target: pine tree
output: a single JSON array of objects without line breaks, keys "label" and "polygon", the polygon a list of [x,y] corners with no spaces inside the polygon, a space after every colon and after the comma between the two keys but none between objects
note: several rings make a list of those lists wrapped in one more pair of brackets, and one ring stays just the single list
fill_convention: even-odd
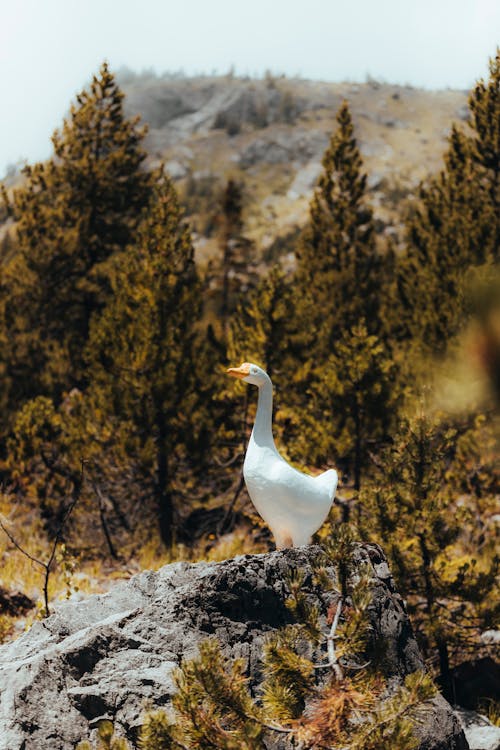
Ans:
[{"label": "pine tree", "polygon": [[[378,396],[370,407],[369,402],[378,387],[373,377],[371,392],[352,392],[356,410],[353,418],[351,399],[341,397],[340,391],[343,387],[333,372],[339,365],[347,383],[358,377],[361,365],[366,371],[373,362],[373,348],[377,350],[376,360],[390,371],[390,357],[386,346],[382,352],[381,342],[372,340],[371,336],[385,337],[381,301],[388,268],[377,247],[372,212],[366,201],[366,180],[348,106],[345,101],[337,115],[338,126],[323,157],[323,171],[310,205],[310,217],[299,246],[294,295],[295,305],[293,347],[295,362],[292,387],[289,392],[290,412],[288,439],[292,457],[307,462],[328,463],[341,457],[354,469],[355,486],[359,486],[368,443],[378,440],[383,432],[382,422],[360,416],[362,412],[380,413],[382,399]],[[389,409],[388,380],[383,378],[381,389]],[[346,372],[345,357],[358,373]],[[383,419],[386,424],[391,420],[388,412]],[[377,372],[380,377],[383,371],[378,366]]]},{"label": "pine tree", "polygon": [[500,251],[500,52],[490,64],[490,77],[487,83],[480,81],[469,97],[469,105],[472,115],[469,129],[464,132],[454,126],[451,132],[443,171],[421,188],[419,207],[409,222],[407,254],[400,261],[398,271],[398,284],[401,303],[394,328],[398,336],[416,339],[432,351],[442,354],[464,321],[464,303],[467,279],[471,267],[499,261]]},{"label": "pine tree", "polygon": [[299,315],[306,319],[309,329],[308,349],[311,354],[323,361],[332,350],[341,333],[365,319],[370,333],[380,333],[381,260],[376,248],[374,223],[372,213],[365,200],[366,176],[362,171],[362,160],[354,135],[354,129],[348,105],[345,101],[337,115],[338,126],[323,157],[323,171],[310,206],[310,217],[298,253],[297,281],[302,302],[299,306]]},{"label": "pine tree", "polygon": [[274,266],[262,280],[256,289],[243,296],[237,310],[230,323],[228,342],[228,356],[230,361],[244,360],[258,362],[265,369],[271,378],[277,377],[286,370],[286,359],[290,354],[291,339],[293,335],[294,311],[293,288],[285,273],[279,266]]},{"label": "pine tree", "polygon": [[316,459],[324,462],[333,454],[336,465],[340,464],[353,476],[354,490],[359,491],[364,468],[369,462],[369,451],[376,451],[387,440],[389,429],[393,421],[400,393],[395,386],[396,367],[392,359],[388,356],[384,346],[375,335],[370,335],[363,322],[344,333],[336,343],[334,351],[325,364],[316,374],[311,387],[311,397],[315,408],[314,413],[321,413],[321,417],[311,429],[315,429],[318,436],[317,444],[320,451]]},{"label": "pine tree", "polygon": [[486,547],[480,555],[474,530],[477,522],[462,493],[465,488],[456,485],[452,477],[455,472],[464,480],[467,465],[464,459],[464,439],[456,429],[429,417],[422,406],[416,415],[404,419],[391,447],[380,456],[378,481],[362,494],[362,525],[366,539],[384,544],[399,590],[406,599],[420,645],[426,657],[437,654],[441,682],[447,696],[452,697],[450,678],[451,658],[462,652],[474,632],[477,640],[482,629],[491,628],[499,608],[492,602],[484,608],[481,604],[495,588],[499,559],[491,548]]},{"label": "pine tree", "polygon": [[222,281],[222,292],[221,315],[224,334],[227,335],[228,317],[229,313],[230,275],[235,248],[243,226],[242,217],[242,194],[241,187],[231,178],[227,183],[223,195],[221,211],[221,223],[222,267],[223,276]]},{"label": "pine tree", "polygon": [[[230,362],[252,361],[261,365],[273,380],[276,390],[274,405],[275,417],[275,427],[280,433],[284,426],[282,422],[290,417],[280,386],[281,382],[289,380],[294,364],[292,349],[296,322],[294,317],[295,307],[293,296],[293,285],[279,266],[274,266],[255,289],[242,296],[240,303],[230,322],[227,351]],[[241,417],[241,410],[236,409],[233,413],[238,421],[238,429],[245,420]],[[247,397],[245,389],[244,406],[246,412]]]},{"label": "pine tree", "polygon": [[498,262],[500,258],[500,48],[497,48],[496,56],[490,60],[489,70],[490,74],[488,81],[479,80],[469,99],[469,106],[472,116],[472,160],[478,171],[480,178],[481,195],[483,199],[482,212],[482,223],[484,227],[486,247],[483,251],[487,260]]},{"label": "pine tree", "polygon": [[[355,486],[359,487],[368,444],[380,440],[392,415],[390,411],[391,395],[388,389],[390,378],[382,375],[391,369],[389,353],[384,345],[385,333],[381,301],[391,266],[378,251],[372,212],[366,201],[366,180],[348,106],[345,101],[337,115],[338,126],[323,157],[323,171],[310,205],[310,218],[299,247],[295,297],[295,323],[298,333],[294,340],[297,360],[291,397],[295,419],[290,428],[291,454],[304,460],[325,463],[342,458],[353,470]],[[371,377],[369,371],[376,361],[376,376]],[[343,383],[335,373],[336,368],[342,372]],[[380,386],[376,383],[377,376],[382,378]]]},{"label": "pine tree", "polygon": [[180,469],[184,465],[194,469],[197,460],[207,443],[206,422],[201,413],[211,401],[205,390],[211,377],[211,370],[205,371],[206,359],[200,346],[197,328],[200,319],[201,289],[194,263],[194,251],[188,227],[182,220],[182,214],[172,182],[161,171],[155,178],[152,198],[140,224],[136,243],[116,259],[113,277],[113,295],[101,315],[93,319],[87,353],[94,397],[99,408],[115,415],[124,426],[128,455],[140,463],[149,478],[158,510],[161,536],[165,544],[170,546],[173,540],[176,487]]},{"label": "pine tree", "polygon": [[79,94],[60,130],[53,135],[54,155],[48,162],[26,168],[24,184],[14,192],[11,209],[16,225],[17,239],[22,265],[13,294],[17,304],[6,323],[12,335],[20,339],[25,356],[8,364],[16,373],[17,389],[24,398],[43,393],[58,398],[63,391],[86,383],[82,355],[87,340],[91,316],[101,309],[109,295],[109,281],[106,266],[110,257],[124,248],[132,240],[140,212],[147,202],[149,191],[149,177],[142,167],[146,155],[141,145],[145,130],[139,127],[137,119],[126,120],[123,110],[123,96],[105,62],[87,90]]},{"label": "pine tree", "polygon": [[396,324],[396,329],[403,323],[407,330],[402,334],[423,342],[436,352],[443,352],[458,326],[463,308],[464,281],[465,273],[470,266],[483,263],[487,258],[485,252],[487,245],[483,226],[477,221],[481,214],[481,197],[476,188],[471,155],[470,143],[460,130],[454,127],[450,135],[448,152],[445,158],[445,170],[420,193],[421,203],[409,226],[409,247],[407,256],[402,258],[398,267],[398,286],[404,314]]}]

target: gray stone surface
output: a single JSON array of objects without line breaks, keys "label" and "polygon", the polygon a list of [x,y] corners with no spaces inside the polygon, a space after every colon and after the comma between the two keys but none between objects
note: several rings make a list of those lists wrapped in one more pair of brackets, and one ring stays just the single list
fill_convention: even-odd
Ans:
[{"label": "gray stone surface", "polygon": [[288,191],[287,196],[289,199],[294,200],[301,197],[310,197],[317,182],[322,169],[321,161],[317,160],[312,160],[303,167],[299,169]]},{"label": "gray stone surface", "polygon": [[243,150],[240,155],[240,163],[242,167],[247,168],[260,163],[274,164],[283,163],[296,163],[296,168],[313,159],[319,163],[322,155],[328,144],[328,135],[321,130],[308,130],[298,127],[292,131],[284,126],[278,126],[269,132],[265,131],[260,135],[252,140]]},{"label": "gray stone surface", "polygon": [[[290,622],[291,615],[286,607],[286,574],[291,565],[305,570],[304,589],[319,604],[324,619],[332,596],[316,589],[311,573],[311,563],[320,551],[316,546],[258,555],[242,556],[219,563],[173,563],[156,572],[145,572],[114,588],[107,594],[92,596],[83,601],[61,604],[51,618],[37,623],[15,642],[0,647],[0,750],[65,750],[87,736],[94,720],[105,715],[114,721],[118,732],[132,739],[136,736],[146,702],[167,706],[173,691],[172,670],[183,658],[195,656],[200,639],[216,635],[228,656],[246,658],[252,682],[257,685],[262,644],[269,632]],[[373,601],[371,607],[372,642],[370,650],[393,685],[410,672],[423,666],[402,600],[395,588],[384,556],[378,547],[370,545],[357,548],[357,565],[368,562],[374,570]],[[420,728],[420,750],[468,750],[459,723],[447,703],[438,695],[428,707],[427,719]],[[286,747],[271,740],[267,748]]]},{"label": "gray stone surface", "polygon": [[471,750],[500,750],[500,727],[494,725],[484,716],[473,711],[461,709],[457,709],[456,713],[464,730],[465,735]]}]

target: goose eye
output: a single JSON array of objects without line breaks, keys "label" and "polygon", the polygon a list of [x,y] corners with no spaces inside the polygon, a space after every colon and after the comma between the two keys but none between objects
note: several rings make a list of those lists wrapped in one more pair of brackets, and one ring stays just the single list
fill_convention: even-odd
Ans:
[{"label": "goose eye", "polygon": [[255,367],[253,368],[252,369],[252,374],[257,374],[258,372],[257,368]]}]

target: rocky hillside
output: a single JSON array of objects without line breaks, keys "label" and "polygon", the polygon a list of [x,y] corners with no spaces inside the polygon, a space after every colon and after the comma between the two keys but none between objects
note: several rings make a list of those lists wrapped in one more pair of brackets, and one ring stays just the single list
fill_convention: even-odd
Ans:
[{"label": "rocky hillside", "polygon": [[215,253],[216,244],[213,234],[213,217],[216,198],[225,178],[232,176],[244,182],[246,197],[246,232],[264,255],[277,241],[281,253],[286,251],[286,240],[306,221],[309,197],[320,170],[321,158],[335,123],[335,115],[343,99],[349,100],[366,168],[371,199],[379,224],[379,232],[397,234],[406,201],[411,200],[420,181],[439,168],[451,124],[467,119],[467,93],[462,91],[429,91],[371,81],[363,84],[318,82],[268,76],[263,80],[216,77],[183,78],[122,75],[120,82],[126,94],[128,114],[139,114],[150,125],[147,141],[151,165],[163,160],[183,191],[196,232],[197,246],[201,259]]}]

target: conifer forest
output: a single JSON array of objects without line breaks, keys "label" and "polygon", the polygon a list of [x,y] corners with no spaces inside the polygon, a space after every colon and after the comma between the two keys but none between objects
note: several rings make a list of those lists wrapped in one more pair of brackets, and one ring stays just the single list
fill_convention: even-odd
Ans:
[{"label": "conifer forest", "polygon": [[[274,383],[274,437],[283,457],[307,474],[336,468],[340,480],[332,511],[314,539],[338,574],[340,603],[329,619],[338,644],[330,681],[318,680],[312,654],[326,638],[315,611],[301,594],[301,570],[290,571],[288,607],[296,620],[263,645],[261,693],[250,693],[241,662],[226,660],[214,638],[200,644],[199,654],[177,669],[173,714],[151,706],[137,745],[146,750],[259,750],[265,731],[290,736],[294,747],[408,750],[417,747],[412,730],[419,704],[439,689],[453,704],[456,666],[493,655],[483,634],[499,629],[500,256],[500,55],[498,50],[468,96],[468,119],[451,123],[439,170],[422,180],[415,201],[395,203],[402,241],[378,228],[350,101],[331,112],[331,132],[303,227],[267,254],[249,238],[245,222],[249,187],[236,175],[223,175],[207,200],[199,183],[171,177],[167,165],[147,159],[147,125],[127,113],[120,80],[105,62],[75,100],[53,138],[53,154],[47,161],[26,165],[16,181],[1,184],[0,211],[0,641],[8,642],[53,612],[60,600],[107,590],[113,581],[175,561],[221,560],[275,549],[271,534],[249,500],[241,469],[256,410],[256,390],[226,376],[226,368],[250,361],[265,369]],[[411,674],[389,699],[376,664],[364,664],[369,581],[363,570],[353,583],[348,570],[358,542],[381,545],[407,610],[428,671]],[[104,721],[97,740],[81,737],[80,750],[133,748]],[[218,249],[208,262],[195,248],[192,214],[202,214]],[[490,700],[478,707],[498,722],[500,704]],[[282,103],[284,120],[294,117],[291,97]],[[314,575],[327,587],[322,561]],[[235,123],[218,123],[229,139]]]}]

